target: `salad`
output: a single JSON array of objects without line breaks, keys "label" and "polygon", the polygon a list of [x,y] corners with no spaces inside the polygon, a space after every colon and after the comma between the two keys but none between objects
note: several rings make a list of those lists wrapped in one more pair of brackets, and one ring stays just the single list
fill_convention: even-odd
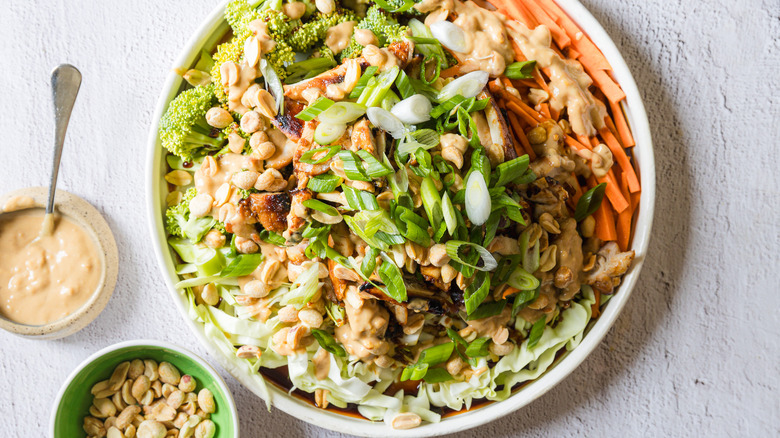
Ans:
[{"label": "salad", "polygon": [[169,191],[164,221],[181,280],[176,286],[189,299],[190,317],[204,325],[207,336],[232,362],[265,386],[264,370],[282,370],[295,389],[312,394],[318,408],[354,408],[365,418],[402,429],[440,420],[444,408],[458,412],[479,400],[505,400],[520,383],[537,378],[564,352],[578,346],[586,327],[617,288],[635,256],[629,248],[641,186],[630,155],[634,142],[620,103],[625,97],[603,55],[552,0],[493,0],[489,3],[454,0],[318,0],[314,1],[232,0],[224,13],[232,31],[213,52],[203,52],[195,66],[180,72],[189,85],[170,104],[160,123],[160,141],[167,152]]}]

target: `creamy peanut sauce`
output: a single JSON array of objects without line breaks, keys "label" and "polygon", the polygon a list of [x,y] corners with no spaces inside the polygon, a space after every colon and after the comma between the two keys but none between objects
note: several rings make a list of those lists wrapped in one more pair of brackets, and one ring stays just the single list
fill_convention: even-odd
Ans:
[{"label": "creamy peanut sauce", "polygon": [[[384,354],[389,351],[389,343],[382,339],[389,321],[389,312],[372,299],[364,300],[360,298],[355,288],[350,288],[344,301],[347,318],[347,323],[335,329],[336,338],[346,349],[349,354],[365,359]],[[356,302],[361,302],[360,306],[353,306]]]},{"label": "creamy peanut sauce", "polygon": [[356,22],[354,21],[346,21],[330,28],[326,32],[325,45],[336,54],[337,54],[344,50],[350,42]]},{"label": "creamy peanut sauce", "polygon": [[26,196],[13,196],[7,200],[3,206],[2,211],[5,212],[12,212],[20,210],[27,209],[33,207],[35,203],[32,197]]},{"label": "creamy peanut sauce", "polygon": [[[261,171],[261,167],[258,161],[247,155],[243,155],[232,153],[225,153],[215,158],[216,164],[216,169],[202,165],[194,174],[194,180],[196,189],[198,194],[207,194],[211,196],[219,203],[220,199],[224,200],[225,193],[220,193],[221,190],[232,190],[229,194],[228,201],[236,203],[240,197],[230,184],[231,177],[236,173],[245,170]],[[227,183],[227,189],[223,187]]]},{"label": "creamy peanut sauce", "polygon": [[485,318],[475,320],[467,321],[468,326],[475,330],[478,336],[487,336],[491,337],[502,328],[505,327],[511,318],[511,307],[506,307],[500,314]]},{"label": "creamy peanut sauce", "polygon": [[[250,110],[241,101],[244,94],[247,90],[254,82],[258,74],[257,68],[248,65],[243,62],[240,64],[235,64],[236,70],[232,71],[232,67],[224,67],[227,63],[223,64],[223,86],[227,86],[228,104],[228,108],[232,111],[243,114]],[[231,70],[226,76],[226,70]]]},{"label": "creamy peanut sauce", "polygon": [[[577,222],[572,218],[566,218],[560,225],[561,232],[555,242],[557,249],[557,261],[558,267],[556,272],[555,285],[562,290],[560,296],[560,300],[567,301],[573,298],[576,293],[580,291],[581,284],[580,280],[583,263],[582,240],[577,230]],[[561,277],[568,280],[563,281]]]},{"label": "creamy peanut sauce", "polygon": [[39,325],[50,323],[76,311],[92,296],[99,284],[101,276],[100,261],[95,244],[82,228],[65,217],[57,217],[52,234],[38,238],[44,217],[43,210],[17,211],[0,217],[0,304],[0,313],[8,319],[22,324]]},{"label": "creamy peanut sauce", "polygon": [[370,45],[363,48],[362,55],[371,66],[376,66],[380,72],[389,70],[397,66],[401,67],[401,62],[397,56],[393,52],[386,48],[380,48],[374,45]]},{"label": "creamy peanut sauce", "polygon": [[541,25],[532,30],[528,29],[524,24],[514,21],[506,21],[511,36],[518,45],[527,59],[536,60],[539,67],[545,69],[549,69],[550,82],[549,87],[551,91],[550,101],[551,107],[558,111],[566,107],[571,128],[576,134],[591,136],[595,135],[598,129],[604,127],[605,109],[598,105],[588,88],[592,84],[592,80],[583,70],[580,64],[573,60],[565,60],[550,48],[551,42],[551,35],[549,29],[545,26]]}]

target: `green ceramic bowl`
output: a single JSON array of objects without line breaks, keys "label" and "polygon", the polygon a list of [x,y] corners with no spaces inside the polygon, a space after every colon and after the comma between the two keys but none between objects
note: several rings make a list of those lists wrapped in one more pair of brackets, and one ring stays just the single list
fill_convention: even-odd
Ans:
[{"label": "green ceramic bowl", "polygon": [[192,375],[196,380],[198,389],[207,388],[213,393],[217,411],[210,417],[217,427],[217,438],[234,438],[239,436],[239,425],[236,407],[231,393],[223,380],[215,370],[203,360],[187,350],[172,344],[151,340],[139,340],[118,343],[99,351],[88,358],[69,376],[56,397],[50,423],[51,436],[55,438],[77,438],[87,436],[82,428],[83,419],[87,414],[93,399],[90,389],[95,383],[109,378],[115,367],[121,362],[136,359],[152,359],[158,362],[167,361],[177,367],[181,373]]}]

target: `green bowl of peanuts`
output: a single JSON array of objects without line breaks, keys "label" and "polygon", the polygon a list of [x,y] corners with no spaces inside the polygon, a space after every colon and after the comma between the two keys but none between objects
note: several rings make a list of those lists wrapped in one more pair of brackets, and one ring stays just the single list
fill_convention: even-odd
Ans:
[{"label": "green bowl of peanuts", "polygon": [[149,340],[123,342],[108,347],[87,358],[67,379],[55,400],[51,420],[51,435],[55,438],[99,437],[114,438],[158,438],[169,437],[192,438],[233,438],[239,436],[239,424],[234,400],[224,381],[212,367],[191,352],[169,343]]}]

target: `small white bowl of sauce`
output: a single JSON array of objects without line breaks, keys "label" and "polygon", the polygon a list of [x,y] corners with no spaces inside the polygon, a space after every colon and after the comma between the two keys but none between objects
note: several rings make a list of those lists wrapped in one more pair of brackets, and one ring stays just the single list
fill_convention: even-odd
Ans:
[{"label": "small white bowl of sauce", "polygon": [[55,339],[70,335],[83,328],[96,318],[109,301],[116,283],[118,266],[118,254],[115,241],[107,222],[92,205],[77,196],[61,190],[57,190],[53,232],[49,235],[39,237],[45,214],[43,206],[47,199],[49,189],[42,187],[17,190],[0,196],[0,300],[0,328],[21,336],[44,339]]}]

